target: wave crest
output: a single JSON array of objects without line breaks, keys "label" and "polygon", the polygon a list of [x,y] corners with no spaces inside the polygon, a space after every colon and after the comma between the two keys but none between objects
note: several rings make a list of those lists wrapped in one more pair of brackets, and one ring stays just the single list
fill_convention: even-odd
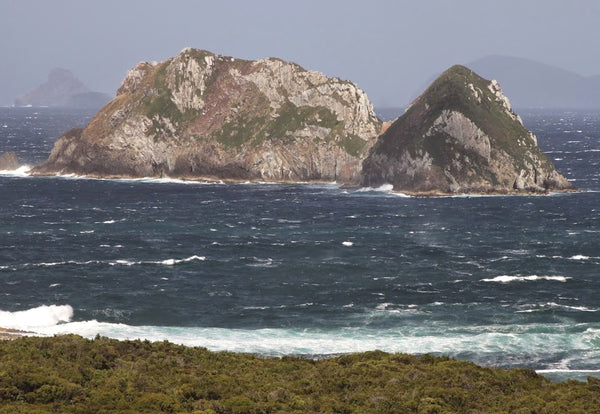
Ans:
[{"label": "wave crest", "polygon": [[543,280],[548,281],[555,281],[564,283],[572,277],[558,276],[544,276],[532,275],[524,276],[518,275],[514,276],[506,275],[501,275],[493,278],[487,278],[480,281],[486,282],[507,283],[516,282],[539,281]]},{"label": "wave crest", "polygon": [[32,330],[36,331],[55,326],[61,323],[66,323],[71,321],[74,311],[70,305],[43,305],[38,307],[22,311],[17,311],[13,312],[7,311],[0,311],[0,327],[11,329],[26,330],[24,331]]}]

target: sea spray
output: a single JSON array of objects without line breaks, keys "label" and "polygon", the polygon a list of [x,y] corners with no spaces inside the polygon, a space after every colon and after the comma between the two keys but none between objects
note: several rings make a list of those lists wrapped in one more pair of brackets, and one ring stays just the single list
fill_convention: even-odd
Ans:
[{"label": "sea spray", "polygon": [[55,326],[60,323],[65,323],[71,321],[74,313],[73,308],[68,305],[44,305],[38,307],[21,311],[10,312],[6,311],[0,311],[0,327],[19,330],[39,332]]}]

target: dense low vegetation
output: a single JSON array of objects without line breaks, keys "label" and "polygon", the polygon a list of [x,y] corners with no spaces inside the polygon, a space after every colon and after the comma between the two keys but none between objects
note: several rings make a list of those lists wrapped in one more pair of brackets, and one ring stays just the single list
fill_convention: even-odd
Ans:
[{"label": "dense low vegetation", "polygon": [[146,341],[118,341],[100,337],[90,340],[75,336],[60,336],[52,338],[23,337],[12,341],[0,341],[0,413],[190,413],[484,413],[600,413],[600,381],[592,378],[586,382],[553,383],[528,369],[505,370],[480,367],[472,363],[437,357],[370,352],[320,360],[313,360],[291,357],[272,359],[240,354],[211,352],[205,349],[180,346],[165,342],[153,343]]}]

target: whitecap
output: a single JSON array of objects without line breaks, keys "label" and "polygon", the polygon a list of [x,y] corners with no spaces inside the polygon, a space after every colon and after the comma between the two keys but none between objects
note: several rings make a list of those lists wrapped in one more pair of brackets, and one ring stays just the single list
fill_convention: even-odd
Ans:
[{"label": "whitecap", "polygon": [[574,310],[584,312],[596,312],[599,310],[597,309],[592,309],[585,306],[574,306],[562,304],[558,304],[554,302],[548,302],[545,306],[552,308],[560,308],[570,310]]},{"label": "whitecap", "polygon": [[506,275],[501,275],[493,278],[489,278],[481,279],[481,281],[486,282],[508,283],[515,282],[538,281],[543,280],[548,281],[552,281],[565,282],[572,277],[558,276],[540,276],[534,275],[524,276],[518,275],[514,276]]},{"label": "whitecap", "polygon": [[350,247],[354,245],[354,243],[350,241],[345,241],[341,243],[343,244],[341,245],[347,246],[345,247]]},{"label": "whitecap", "polygon": [[167,265],[173,265],[181,263],[186,263],[194,261],[205,261],[207,257],[203,256],[200,256],[195,255],[182,259],[168,259],[158,262],[153,262],[156,263]]},{"label": "whitecap", "polygon": [[118,259],[118,260],[108,263],[112,266],[117,265],[132,266],[141,262],[129,261],[131,260]]},{"label": "whitecap", "polygon": [[169,266],[176,264],[176,260],[174,259],[165,259],[167,260],[163,260],[159,262],[157,262],[157,263]]},{"label": "whitecap", "polygon": [[108,263],[112,266],[119,265],[129,266],[138,265],[149,265],[156,264],[161,265],[172,266],[177,264],[190,262],[195,261],[202,261],[206,260],[206,256],[200,256],[194,255],[189,257],[181,259],[177,259],[171,258],[161,260],[153,261],[135,261],[123,259],[119,259]]},{"label": "whitecap", "polygon": [[590,258],[589,256],[581,255],[575,255],[568,258],[571,260],[589,260]]},{"label": "whitecap", "polygon": [[560,309],[569,311],[588,312],[593,313],[598,312],[598,309],[594,309],[583,306],[574,306],[565,304],[561,304],[554,302],[548,302],[544,304],[539,304],[525,305],[529,308],[517,311],[516,313],[527,313],[542,312],[548,309]]}]

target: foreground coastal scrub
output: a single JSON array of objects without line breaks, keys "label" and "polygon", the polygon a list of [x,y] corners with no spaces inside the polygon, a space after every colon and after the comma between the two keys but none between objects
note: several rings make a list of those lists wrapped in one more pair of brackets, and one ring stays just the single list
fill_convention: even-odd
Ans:
[{"label": "foreground coastal scrub", "polygon": [[98,337],[92,340],[70,335],[47,338],[24,337],[11,341],[0,341],[0,413],[202,413],[518,413],[600,413],[600,380],[590,378],[587,383],[572,381],[565,383],[553,383],[530,370],[521,369],[507,370],[480,367],[472,363],[437,357],[390,354],[376,351],[321,360],[314,360],[291,357],[273,359],[241,354],[211,352],[205,349],[180,346],[166,342],[120,341]]}]

